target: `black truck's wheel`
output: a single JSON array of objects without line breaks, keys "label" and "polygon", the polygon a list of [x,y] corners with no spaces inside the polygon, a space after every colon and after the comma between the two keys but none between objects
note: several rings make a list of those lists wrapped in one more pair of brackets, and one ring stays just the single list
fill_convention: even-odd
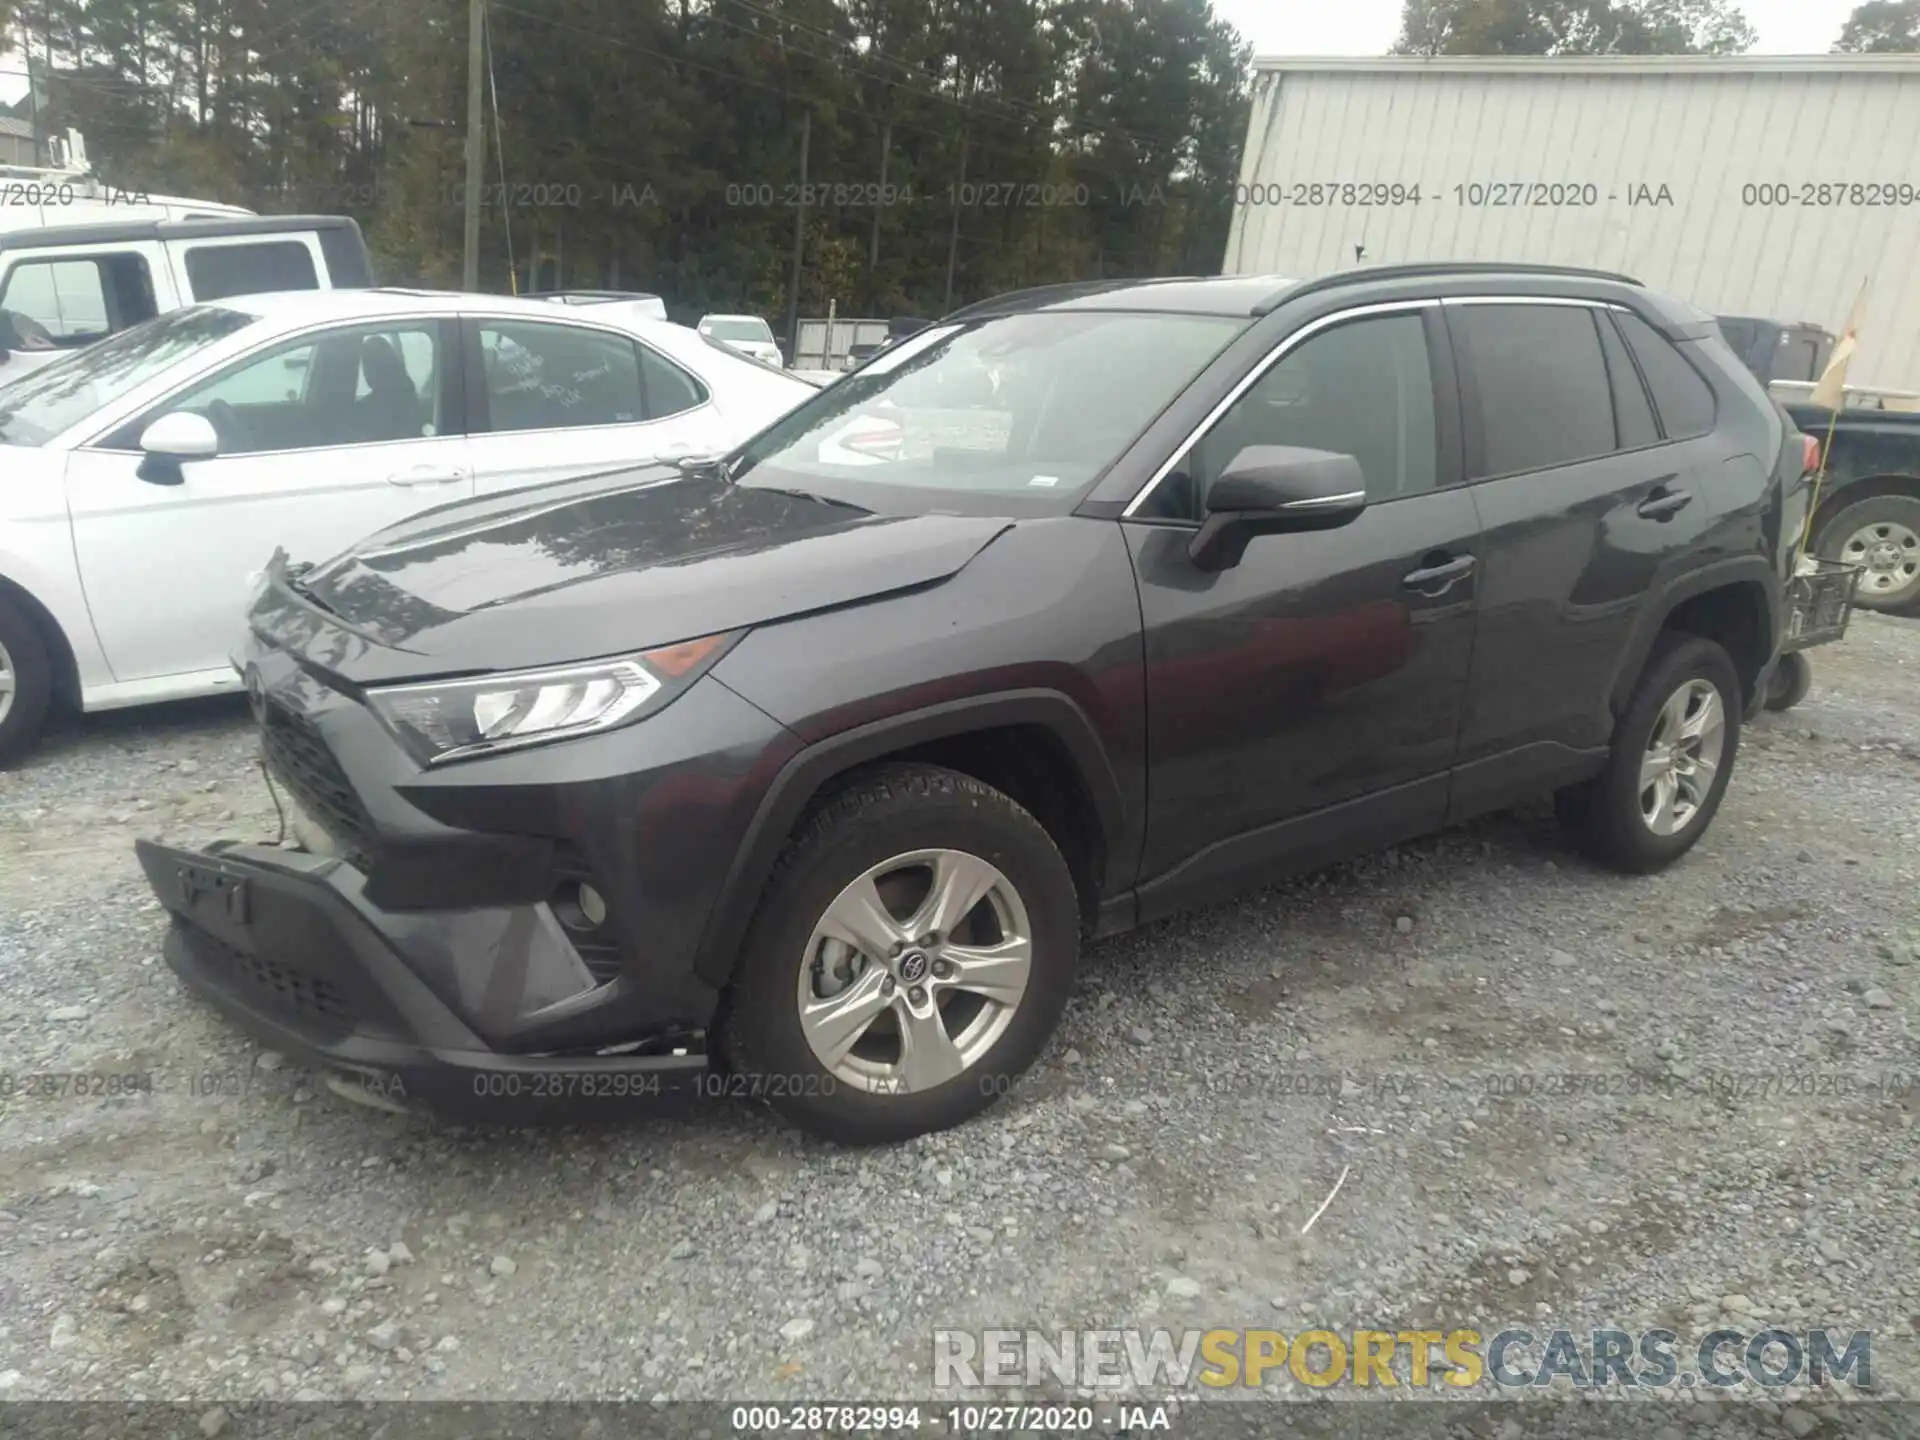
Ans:
[{"label": "black truck's wheel", "polygon": [[1039,1054],[1065,1005],[1077,956],[1080,911],[1070,870],[1047,831],[1011,798],[971,777],[934,766],[893,764],[868,771],[816,809],[799,827],[778,864],[748,933],[721,1026],[726,1063],[788,1120],[827,1138],[849,1144],[887,1143],[952,1126],[988,1107]]},{"label": "black truck's wheel", "polygon": [[1801,702],[1809,692],[1812,680],[1811,665],[1802,652],[1790,652],[1780,656],[1770,680],[1765,700],[1766,709],[1777,711],[1789,710]]},{"label": "black truck's wheel", "polygon": [[1813,547],[1822,559],[1841,561],[1861,567],[1854,602],[1867,609],[1901,612],[1920,602],[1920,499],[1899,495],[1882,495],[1845,508],[1822,526]]},{"label": "black truck's wheel", "polygon": [[1630,703],[1615,728],[1610,759],[1598,777],[1558,794],[1559,815],[1587,851],[1609,867],[1632,873],[1647,873],[1666,867],[1691,848],[1706,830],[1721,801],[1736,758],[1742,707],[1741,687],[1731,659],[1720,645],[1703,638],[1670,631],[1654,650]]},{"label": "black truck's wheel", "polygon": [[39,736],[51,703],[53,688],[53,671],[45,640],[33,623],[18,607],[0,595],[0,766],[28,751]]}]

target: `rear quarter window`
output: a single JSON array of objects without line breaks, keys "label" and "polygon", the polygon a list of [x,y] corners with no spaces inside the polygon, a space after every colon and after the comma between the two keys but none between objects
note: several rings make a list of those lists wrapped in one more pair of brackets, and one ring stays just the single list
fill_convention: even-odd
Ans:
[{"label": "rear quarter window", "polygon": [[1628,312],[1617,315],[1623,333],[1643,373],[1668,440],[1688,439],[1712,432],[1717,411],[1711,387],[1679,349],[1638,316]]}]

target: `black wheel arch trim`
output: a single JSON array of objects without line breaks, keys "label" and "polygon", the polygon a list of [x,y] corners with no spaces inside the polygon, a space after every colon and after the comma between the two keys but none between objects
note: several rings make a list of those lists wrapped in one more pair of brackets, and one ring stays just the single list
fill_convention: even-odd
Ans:
[{"label": "black wheel arch trim", "polygon": [[1763,681],[1778,645],[1782,619],[1784,582],[1778,572],[1760,555],[1743,555],[1715,561],[1678,576],[1657,592],[1643,609],[1611,689],[1612,710],[1616,718],[1624,713],[1661,632],[1682,603],[1709,592],[1744,585],[1757,586],[1765,599],[1760,612],[1762,664],[1751,680],[1756,687]]},{"label": "black wheel arch trim", "polygon": [[696,975],[716,987],[727,984],[761,894],[794,827],[823,786],[852,769],[907,748],[976,731],[1012,725],[1038,725],[1050,732],[1063,746],[1093,804],[1110,855],[1117,853],[1127,824],[1120,783],[1104,745],[1083,709],[1064,693],[1044,689],[1026,689],[964,698],[907,712],[843,731],[807,746],[783,765],[761,799],[709,916],[693,963]]}]

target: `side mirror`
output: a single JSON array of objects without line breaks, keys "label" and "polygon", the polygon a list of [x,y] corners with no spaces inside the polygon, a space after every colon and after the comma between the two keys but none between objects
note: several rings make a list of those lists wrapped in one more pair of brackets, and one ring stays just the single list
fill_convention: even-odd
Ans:
[{"label": "side mirror", "polygon": [[145,456],[137,472],[139,478],[155,484],[178,485],[184,481],[181,465],[187,461],[212,458],[219,454],[220,442],[212,423],[203,415],[186,411],[177,411],[162,415],[141,433],[139,444]]},{"label": "side mirror", "polygon": [[1239,564],[1249,541],[1257,535],[1335,529],[1350,523],[1366,508],[1365,479],[1359,463],[1350,455],[1299,447],[1254,446],[1241,450],[1213,484],[1206,497],[1209,514],[1189,546],[1190,558],[1199,569],[1216,573]]}]

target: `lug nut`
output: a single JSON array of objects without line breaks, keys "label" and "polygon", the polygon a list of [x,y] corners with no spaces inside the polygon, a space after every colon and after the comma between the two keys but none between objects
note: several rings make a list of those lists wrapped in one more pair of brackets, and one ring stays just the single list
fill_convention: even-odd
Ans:
[{"label": "lug nut", "polygon": [[944,959],[934,961],[933,973],[937,978],[946,979],[951,977],[954,972],[952,963]]},{"label": "lug nut", "polygon": [[941,935],[936,931],[930,931],[920,939],[919,944],[923,948],[935,946],[941,942]]},{"label": "lug nut", "polygon": [[895,993],[897,986],[896,982],[891,976],[883,980],[882,989],[883,995],[890,997]]},{"label": "lug nut", "polygon": [[896,957],[900,955],[905,949],[904,943],[896,940],[890,947],[890,955]]},{"label": "lug nut", "polygon": [[917,1006],[925,1004],[927,999],[927,992],[921,986],[913,986],[908,993],[908,997],[910,1004]]}]

